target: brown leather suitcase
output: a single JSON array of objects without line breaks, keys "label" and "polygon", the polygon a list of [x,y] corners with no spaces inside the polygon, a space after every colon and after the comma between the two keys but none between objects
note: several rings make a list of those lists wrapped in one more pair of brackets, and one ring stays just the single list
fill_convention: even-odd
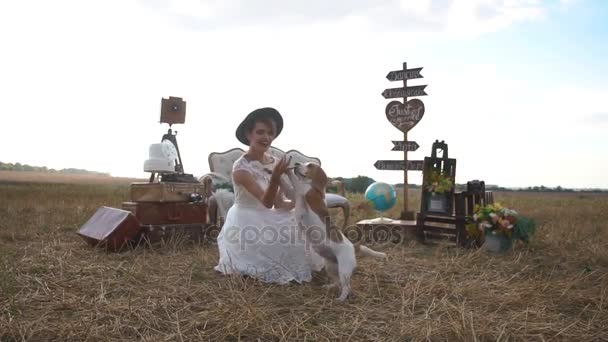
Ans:
[{"label": "brown leather suitcase", "polygon": [[90,245],[105,248],[114,251],[118,251],[124,247],[140,233],[140,224],[134,215],[129,211],[104,206],[98,209],[94,214],[80,229],[77,234],[87,241]]},{"label": "brown leather suitcase", "polygon": [[134,202],[182,202],[189,201],[191,194],[205,195],[205,188],[203,183],[187,183],[165,182],[152,183],[142,182],[135,182],[130,185],[130,199]]},{"label": "brown leather suitcase", "polygon": [[132,212],[142,225],[155,225],[178,224],[207,224],[207,204],[203,202],[123,202],[122,205],[123,209]]}]

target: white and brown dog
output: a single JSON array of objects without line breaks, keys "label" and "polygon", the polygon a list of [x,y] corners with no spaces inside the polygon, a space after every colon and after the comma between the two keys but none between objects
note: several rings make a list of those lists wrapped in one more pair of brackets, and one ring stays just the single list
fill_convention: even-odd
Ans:
[{"label": "white and brown dog", "polygon": [[357,265],[355,253],[359,252],[364,255],[385,258],[387,254],[375,251],[363,245],[354,244],[345,237],[338,227],[332,224],[325,200],[325,187],[327,183],[327,176],[319,165],[312,163],[301,164],[296,163],[292,170],[288,175],[294,190],[295,209],[296,219],[299,228],[305,230],[307,241],[315,252],[325,259],[325,266],[330,282],[329,287],[339,287],[341,291],[338,300],[344,302],[352,292],[351,285],[351,276]]}]

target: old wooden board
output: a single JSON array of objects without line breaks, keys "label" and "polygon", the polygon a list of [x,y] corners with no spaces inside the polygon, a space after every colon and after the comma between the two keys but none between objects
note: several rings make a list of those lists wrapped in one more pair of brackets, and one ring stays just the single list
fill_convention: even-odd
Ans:
[{"label": "old wooden board", "polygon": [[403,170],[418,171],[422,171],[424,167],[424,162],[421,160],[377,160],[373,165],[379,170]]}]

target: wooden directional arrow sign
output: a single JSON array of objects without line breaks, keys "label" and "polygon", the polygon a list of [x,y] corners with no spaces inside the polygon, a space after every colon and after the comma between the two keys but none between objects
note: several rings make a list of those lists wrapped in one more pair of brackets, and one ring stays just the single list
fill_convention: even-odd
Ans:
[{"label": "wooden directional arrow sign", "polygon": [[422,69],[422,67],[418,68],[403,70],[398,70],[389,72],[386,77],[388,80],[393,81],[407,80],[410,79],[423,78],[423,76],[419,73]]},{"label": "wooden directional arrow sign", "polygon": [[374,163],[375,167],[380,170],[404,170],[423,171],[423,160],[411,160],[413,161],[408,160],[407,162],[403,160],[379,160]]},{"label": "wooden directional arrow sign", "polygon": [[426,84],[421,86],[417,86],[396,88],[391,88],[383,90],[382,96],[387,99],[392,98],[398,98],[416,96],[424,96],[428,94],[424,91]]},{"label": "wooden directional arrow sign", "polygon": [[419,147],[419,145],[414,141],[392,141],[394,145],[394,146],[391,151],[416,151]]}]

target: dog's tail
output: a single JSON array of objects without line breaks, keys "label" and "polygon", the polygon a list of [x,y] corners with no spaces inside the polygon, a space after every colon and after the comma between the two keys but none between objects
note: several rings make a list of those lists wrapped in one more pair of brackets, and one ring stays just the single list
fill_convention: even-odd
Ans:
[{"label": "dog's tail", "polygon": [[355,245],[355,251],[365,256],[370,256],[378,258],[386,258],[386,254],[385,253],[376,251],[363,245],[357,245],[359,244]]}]

